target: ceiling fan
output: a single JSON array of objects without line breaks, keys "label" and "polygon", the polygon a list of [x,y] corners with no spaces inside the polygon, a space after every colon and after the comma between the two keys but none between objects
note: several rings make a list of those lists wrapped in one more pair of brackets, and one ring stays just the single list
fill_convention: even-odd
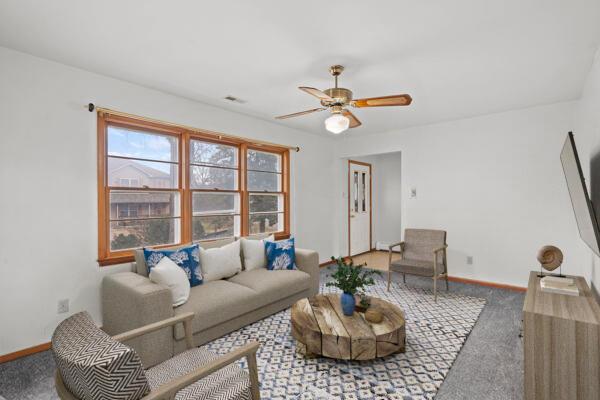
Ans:
[{"label": "ceiling fan", "polygon": [[340,65],[335,65],[330,67],[329,71],[335,80],[335,87],[327,89],[323,91],[310,87],[299,87],[299,89],[319,99],[322,107],[285,115],[275,117],[275,119],[285,119],[321,111],[329,110],[332,115],[325,120],[325,128],[336,135],[350,128],[354,128],[362,125],[355,115],[346,108],[350,106],[358,108],[371,107],[394,106],[407,106],[411,104],[412,100],[411,96],[407,94],[368,98],[356,99],[352,98],[353,94],[351,90],[338,87],[338,76],[343,72],[344,67]]}]

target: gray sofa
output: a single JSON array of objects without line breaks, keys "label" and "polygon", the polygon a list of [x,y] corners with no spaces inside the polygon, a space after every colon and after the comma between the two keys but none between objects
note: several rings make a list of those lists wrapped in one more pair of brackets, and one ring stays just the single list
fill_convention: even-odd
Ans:
[{"label": "gray sofa", "polygon": [[[103,328],[110,336],[188,312],[195,314],[191,327],[194,341],[194,345],[198,346],[289,307],[299,299],[314,296],[319,291],[319,261],[318,252],[296,248],[296,263],[299,270],[285,271],[269,271],[263,268],[248,271],[244,270],[230,278],[216,281],[206,282],[198,286],[192,287],[188,301],[179,307],[173,308],[171,294],[167,287],[153,283],[149,280],[142,251],[137,251],[134,271],[113,274],[105,277],[102,284],[102,302]],[[138,352],[145,367],[150,367],[186,349],[184,327],[180,324],[173,328],[168,327],[127,343]],[[204,248],[221,246],[234,239],[226,241],[217,241],[201,244]]]}]

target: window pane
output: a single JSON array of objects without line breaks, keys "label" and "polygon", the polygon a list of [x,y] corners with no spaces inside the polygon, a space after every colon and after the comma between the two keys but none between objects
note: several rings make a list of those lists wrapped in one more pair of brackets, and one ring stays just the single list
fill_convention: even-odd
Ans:
[{"label": "window pane", "polygon": [[165,219],[133,220],[131,221],[114,221],[110,223],[110,246],[111,250],[119,250],[130,249],[139,247],[166,244],[172,244],[180,242],[180,222],[179,218],[167,218]]},{"label": "window pane", "polygon": [[281,194],[268,195],[262,194],[250,194],[249,201],[249,205],[250,213],[257,212],[278,212],[283,211],[283,195]]},{"label": "window pane", "polygon": [[193,215],[212,213],[218,213],[222,214],[229,213],[239,213],[239,195],[236,193],[218,193],[194,192],[192,198],[192,205]]},{"label": "window pane", "polygon": [[210,189],[233,190],[237,190],[238,182],[238,171],[236,170],[213,167],[191,166],[191,189]]},{"label": "window pane", "polygon": [[180,216],[180,207],[179,194],[170,192],[132,191],[111,191],[110,196],[110,220],[118,220],[134,218],[163,217],[176,217]]},{"label": "window pane", "polygon": [[232,146],[200,141],[192,139],[190,149],[190,161],[192,164],[197,163],[233,167],[237,167],[238,159],[237,147]]},{"label": "window pane", "polygon": [[192,239],[195,241],[202,240],[206,240],[239,236],[240,217],[232,215],[222,216],[212,216],[194,216],[192,228],[193,230]]},{"label": "window pane", "polygon": [[108,185],[115,187],[136,187],[159,188],[178,188],[178,168],[177,164],[143,161],[108,157]]},{"label": "window pane", "polygon": [[252,236],[252,234],[266,233],[274,232],[283,231],[283,213],[274,213],[270,214],[256,214],[250,215],[250,221],[249,232]]},{"label": "window pane", "polygon": [[152,160],[169,161],[178,161],[178,139],[173,136],[159,134],[133,130],[115,126],[109,125],[107,129],[108,151],[108,155],[148,159]]},{"label": "window pane", "polygon": [[254,170],[276,172],[281,172],[281,155],[277,154],[253,150],[248,150],[247,155],[247,168],[250,170]]},{"label": "window pane", "polygon": [[247,171],[248,187],[248,191],[264,191],[277,192],[281,191],[281,174],[275,173],[265,172]]}]

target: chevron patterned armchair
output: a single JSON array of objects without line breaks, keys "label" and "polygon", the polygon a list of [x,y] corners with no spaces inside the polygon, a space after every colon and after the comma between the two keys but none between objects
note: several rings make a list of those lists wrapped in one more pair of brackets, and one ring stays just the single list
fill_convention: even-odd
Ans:
[{"label": "chevron patterned armchair", "polygon": [[[52,350],[57,366],[55,380],[57,393],[62,400],[236,400],[260,400],[256,358],[259,342],[251,342],[220,357],[202,348],[193,346],[191,322],[195,314],[187,313],[148,325],[111,337],[97,327],[87,312],[81,312],[70,317],[59,325],[52,336]],[[136,351],[122,343],[143,335],[151,335],[162,328],[183,323],[188,350],[145,370]],[[249,373],[235,363],[243,357],[247,359]]]},{"label": "chevron patterned armchair", "polygon": [[[406,274],[429,277],[433,278],[434,300],[437,301],[437,279],[445,278],[446,290],[448,290],[448,284],[446,231],[425,229],[406,229],[404,235],[404,241],[390,245],[389,250],[388,279],[387,289],[389,292],[391,280],[391,272],[397,272],[402,273],[404,283],[406,283]],[[400,259],[396,260],[392,260],[393,248],[399,247]]]}]

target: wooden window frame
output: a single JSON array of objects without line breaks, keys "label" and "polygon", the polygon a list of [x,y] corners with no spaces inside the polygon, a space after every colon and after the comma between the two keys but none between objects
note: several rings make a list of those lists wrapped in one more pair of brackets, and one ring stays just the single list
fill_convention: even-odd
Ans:
[{"label": "wooden window frame", "polygon": [[[114,251],[110,250],[110,187],[108,183],[108,145],[107,128],[111,125],[174,136],[178,138],[178,188],[172,189],[159,188],[142,190],[179,192],[180,210],[180,242],[171,244],[150,246],[154,248],[172,247],[192,242],[193,217],[192,208],[192,200],[193,192],[233,192],[240,194],[240,236],[249,236],[249,201],[250,193],[247,189],[247,153],[249,149],[281,155],[282,164],[282,190],[284,206],[283,230],[274,233],[276,240],[290,237],[290,148],[271,145],[258,145],[251,141],[239,138],[217,137],[212,133],[195,130],[190,130],[169,124],[163,124],[129,116],[115,115],[99,111],[97,117],[97,150],[98,220],[98,262],[101,267],[134,261],[134,249]],[[238,147],[238,190],[191,189],[190,178],[190,147],[191,139]]]},{"label": "wooden window frame", "polygon": [[[279,239],[282,233],[289,238],[290,214],[289,208],[290,200],[290,184],[289,180],[290,176],[289,149],[284,150],[272,148],[265,148],[265,146],[247,145],[244,150],[244,176],[245,180],[244,185],[245,198],[244,202],[247,208],[247,212],[243,216],[246,221],[241,225],[247,229],[243,232],[242,236],[249,236],[249,222],[251,214],[249,208],[250,194],[272,194],[283,195],[283,208],[284,206],[283,216],[284,232],[274,232],[275,237]],[[248,150],[253,150],[267,153],[278,154],[281,158],[281,173],[277,173],[281,175],[281,191],[276,192],[260,191],[252,191],[247,189],[247,173],[248,169],[247,162],[247,156]],[[282,212],[274,212],[279,215]]]}]

